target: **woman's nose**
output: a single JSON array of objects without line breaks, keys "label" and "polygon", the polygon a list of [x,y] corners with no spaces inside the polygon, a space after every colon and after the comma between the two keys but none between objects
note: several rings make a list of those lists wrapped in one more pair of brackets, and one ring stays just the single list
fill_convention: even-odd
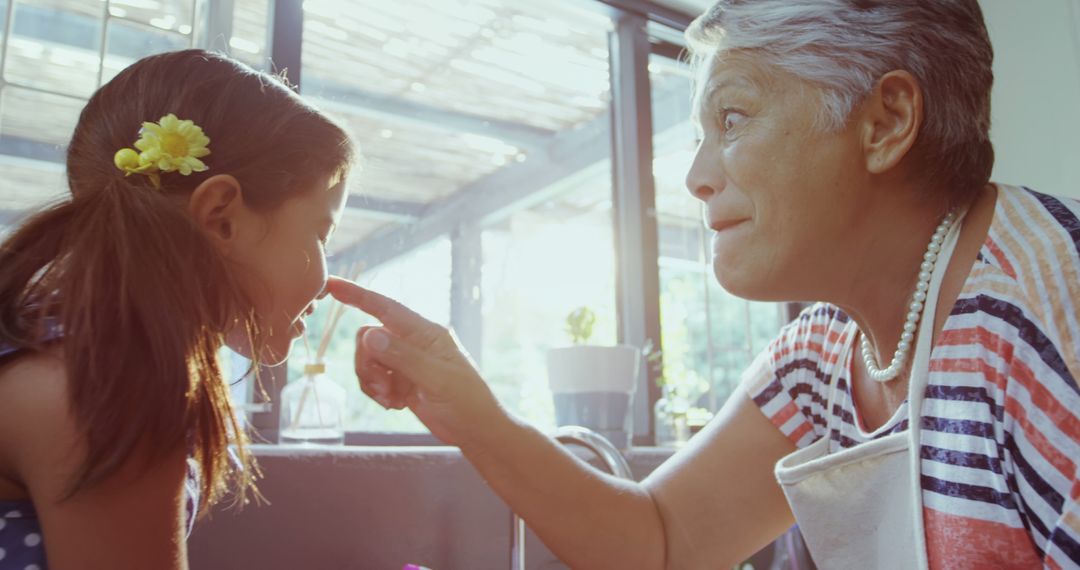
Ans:
[{"label": "woman's nose", "polygon": [[692,196],[704,202],[708,200],[715,192],[713,188],[707,184],[696,184],[688,180],[687,187]]},{"label": "woman's nose", "polygon": [[695,158],[686,179],[686,187],[692,196],[702,201],[707,201],[711,196],[717,192],[716,183],[716,174],[707,161],[703,157],[700,149]]}]

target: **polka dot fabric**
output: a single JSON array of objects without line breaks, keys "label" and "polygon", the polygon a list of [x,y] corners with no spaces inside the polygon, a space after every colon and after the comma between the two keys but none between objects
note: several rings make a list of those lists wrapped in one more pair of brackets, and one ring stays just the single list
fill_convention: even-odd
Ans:
[{"label": "polka dot fabric", "polygon": [[[27,502],[0,501],[0,570],[46,570],[47,566],[42,534],[39,521],[31,503]],[[197,464],[189,458],[188,465],[187,498],[185,511],[187,532],[189,536],[194,523],[199,492]]]},{"label": "polka dot fabric", "polygon": [[45,570],[45,558],[44,547],[36,514],[28,503],[14,502],[0,502],[0,570]]}]

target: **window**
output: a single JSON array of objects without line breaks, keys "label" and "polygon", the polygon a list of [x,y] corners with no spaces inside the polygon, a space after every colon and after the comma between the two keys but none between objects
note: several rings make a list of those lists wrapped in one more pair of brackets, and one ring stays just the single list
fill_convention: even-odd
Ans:
[{"label": "window", "polygon": [[601,169],[573,185],[573,190],[532,208],[516,212],[501,224],[489,226],[483,232],[483,349],[481,367],[484,376],[501,402],[527,420],[544,429],[555,427],[552,398],[546,373],[546,353],[548,349],[571,344],[565,329],[566,316],[577,307],[588,306],[598,317],[590,343],[606,345],[616,343],[615,276],[610,181],[606,162]]},{"label": "window", "polygon": [[[524,3],[496,0],[454,3],[432,0],[411,0],[391,4],[372,0],[307,0],[304,4],[301,93],[312,102],[344,123],[360,145],[363,158],[351,181],[348,216],[333,244],[336,271],[346,273],[360,264],[360,281],[413,307],[432,320],[452,326],[502,403],[543,429],[555,426],[546,373],[546,350],[566,343],[564,317],[575,308],[588,305],[599,317],[595,343],[616,343],[616,259],[612,203],[611,96],[608,37],[614,28],[609,14],[563,0]],[[685,64],[657,55],[649,64],[654,106],[656,209],[659,223],[661,328],[666,377],[701,387],[695,404],[715,411],[727,399],[741,372],[781,325],[781,306],[746,302],[725,293],[714,281],[700,205],[682,186],[693,152],[694,134],[689,122],[689,77]],[[350,429],[362,431],[423,431],[408,412],[385,412],[352,387],[353,332],[371,320],[353,311],[334,334],[327,365],[353,393]],[[311,323],[326,323],[328,308]],[[299,364],[289,377],[299,377]]]},{"label": "window", "polygon": [[[569,342],[562,331],[567,313],[586,304],[600,315],[597,342],[615,342],[615,298],[610,169],[610,131],[607,33],[612,26],[607,16],[564,0],[449,2],[445,0],[305,0],[303,18],[301,94],[343,123],[360,146],[362,157],[350,180],[349,211],[331,245],[336,272],[346,274],[359,265],[361,283],[400,300],[434,321],[452,327],[504,404],[540,426],[555,426],[545,370],[545,350]],[[409,412],[386,412],[357,391],[352,366],[355,329],[371,321],[351,310],[349,319],[340,322],[327,355],[328,371],[350,387],[350,429],[365,431],[412,431],[424,429]],[[314,339],[327,319],[330,303],[308,325]],[[294,364],[290,378],[299,378],[300,364]],[[294,352],[294,360],[304,360],[303,350]]]},{"label": "window", "polygon": [[[258,0],[0,0],[0,64],[0,162],[6,182],[0,196],[0,233],[27,211],[65,193],[64,149],[87,97],[102,83],[144,55],[196,45],[225,51],[257,68],[278,72],[284,60],[299,64],[300,95],[343,123],[363,154],[351,176],[347,211],[331,246],[331,269],[406,303],[430,319],[453,328],[504,405],[543,429],[555,425],[546,374],[546,350],[569,343],[563,329],[568,312],[585,305],[599,316],[593,343],[612,344],[620,338],[617,280],[629,281],[619,270],[613,188],[614,132],[611,61],[627,62],[626,53],[608,51],[634,29],[608,2],[572,0],[399,0],[306,0],[297,4]],[[748,303],[725,294],[712,278],[700,206],[682,186],[693,151],[687,68],[674,59],[679,35],[669,31],[648,63],[653,105],[655,207],[659,238],[659,295],[647,287],[646,304],[659,301],[665,376],[703,385],[696,403],[714,411],[726,399],[744,366],[775,332],[780,322],[778,305]],[[327,375],[347,387],[351,431],[425,433],[411,413],[385,411],[357,391],[352,365],[356,329],[372,320],[352,310],[344,312],[326,346]],[[309,320],[307,347],[298,345],[284,374],[294,378],[318,348],[335,308],[328,298]],[[302,38],[297,53],[287,53],[289,42],[274,42],[269,29],[275,10],[302,7],[302,20],[278,20],[278,32]],[[233,392],[252,398],[253,387],[241,382]],[[635,418],[637,436],[647,435],[647,423]],[[230,370],[240,374],[247,364],[236,360]],[[648,311],[647,307],[623,306],[622,312]]]},{"label": "window", "polygon": [[17,221],[27,209],[36,207],[67,192],[63,171],[64,151],[86,99],[97,87],[101,64],[101,39],[105,16],[102,5],[74,1],[28,2],[21,0],[9,0],[4,3],[5,30],[11,34],[3,37],[0,86],[0,161],[5,175],[5,191],[0,198],[0,222],[6,225]]},{"label": "window", "polygon": [[[393,292],[397,299],[431,320],[441,323],[449,323],[450,303],[450,277],[451,245],[449,239],[441,237],[405,253],[387,262],[368,269],[354,266],[357,283],[376,291]],[[355,310],[342,311],[332,337],[328,339],[324,360],[328,377],[346,388],[347,400],[347,430],[366,432],[427,432],[426,428],[411,413],[385,410],[358,390],[354,369],[355,333],[362,326],[374,323],[370,318]],[[288,365],[289,379],[301,378],[304,364],[314,360],[329,322],[340,305],[331,299],[327,298],[320,302],[314,314],[308,319],[309,333],[304,345],[294,346]],[[340,231],[349,231],[349,220],[343,220]]]},{"label": "window", "polygon": [[711,259],[709,231],[704,226],[704,205],[687,191],[684,183],[695,153],[696,135],[690,120],[691,77],[687,64],[654,54],[649,65],[654,115],[654,179],[656,185],[661,293],[661,331],[664,378],[692,395],[694,405],[713,412],[720,408],[737,385],[743,371],[775,335],[784,322],[784,304],[745,301],[724,291],[715,280]]},{"label": "window", "polygon": [[103,84],[137,60],[152,54],[187,48],[193,45],[193,26],[195,19],[192,0],[160,0],[151,4],[141,0],[108,0],[108,17],[105,22],[106,27],[104,57],[98,85]]},{"label": "window", "polygon": [[[270,20],[271,0],[233,0],[233,10],[227,42],[227,51],[234,57],[257,69],[269,70],[269,41],[268,27]],[[219,49],[221,44],[226,42],[224,31],[216,31],[211,26],[205,43],[212,49]]]},{"label": "window", "polygon": [[265,61],[268,0],[235,0],[234,12],[220,17],[210,9],[219,4],[206,0],[113,0],[90,2],[83,0],[0,0],[0,103],[0,168],[3,172],[4,188],[0,195],[0,234],[20,219],[28,211],[68,193],[64,172],[65,151],[83,106],[95,90],[137,59],[155,53],[209,44],[212,31],[231,28],[237,32],[234,53],[253,64]]}]

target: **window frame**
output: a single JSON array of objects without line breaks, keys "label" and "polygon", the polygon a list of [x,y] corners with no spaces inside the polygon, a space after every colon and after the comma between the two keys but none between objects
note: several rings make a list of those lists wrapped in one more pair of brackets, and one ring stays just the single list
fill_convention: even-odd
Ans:
[{"label": "window frame", "polygon": [[[639,346],[661,346],[660,311],[659,242],[655,210],[655,191],[653,173],[651,85],[648,68],[650,54],[680,60],[686,48],[681,36],[694,17],[648,0],[587,0],[583,4],[610,17],[614,26],[608,37],[611,88],[612,146],[611,164],[616,262],[620,269],[616,279],[616,295],[618,342]],[[451,315],[467,324],[469,338],[480,336],[477,300],[463,293],[479,282],[480,262],[475,264],[478,220],[463,220],[451,235],[454,244],[451,292]],[[272,70],[287,70],[287,76],[299,93],[303,91],[302,59],[303,25],[302,0],[273,0],[269,41]],[[642,366],[638,380],[638,396],[634,404],[634,446],[652,446],[656,440],[652,410],[661,393],[656,381],[661,366]],[[269,402],[252,390],[253,408],[266,410],[252,414],[251,423],[263,440],[277,441],[278,418],[272,405],[287,380],[286,366],[261,369],[260,374]],[[442,444],[429,433],[410,433],[352,431],[346,432],[346,445],[425,446]],[[652,34],[648,26],[657,24],[674,33]]]}]

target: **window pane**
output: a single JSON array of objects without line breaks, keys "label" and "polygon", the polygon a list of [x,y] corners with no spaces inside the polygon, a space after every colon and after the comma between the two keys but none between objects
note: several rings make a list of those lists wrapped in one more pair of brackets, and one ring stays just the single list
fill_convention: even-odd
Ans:
[{"label": "window pane", "polygon": [[193,15],[192,11],[193,5],[192,0],[109,0],[109,12],[112,17],[119,18],[179,34],[190,35],[192,31]]},{"label": "window pane", "polygon": [[[326,376],[342,385],[348,397],[348,410],[347,429],[357,431],[421,432],[426,430],[410,412],[386,411],[359,391],[353,366],[356,332],[362,326],[379,324],[374,319],[354,309],[342,311],[330,338],[324,341],[323,336],[339,305],[329,297],[320,302],[315,313],[307,319],[308,331],[304,346],[295,347],[288,364],[290,379],[301,378],[304,364],[316,360],[322,342],[327,344],[323,360],[327,366]],[[352,267],[358,284],[373,290],[391,292],[397,299],[436,323],[445,324],[449,323],[450,255],[450,241],[442,237],[390,262],[368,270]]]},{"label": "window pane", "polygon": [[704,226],[704,205],[687,191],[684,180],[693,160],[697,137],[690,120],[690,74],[686,65],[664,57],[652,56],[650,63],[654,108],[654,175],[656,184],[660,255],[662,344],[665,381],[690,395],[690,404],[716,411],[725,402],[756,353],[765,347],[782,325],[782,304],[745,301],[724,291],[714,277],[711,256],[711,231]]},{"label": "window pane", "polygon": [[[0,35],[4,32],[8,3],[12,2],[11,34],[4,43],[3,84],[0,88],[0,203],[0,233],[25,216],[26,211],[68,194],[64,173],[65,150],[86,100],[96,90],[100,73],[106,81],[121,69],[144,55],[189,47],[193,33],[192,0],[112,0],[108,2],[80,0],[0,0]],[[104,73],[101,58],[104,53],[106,58]],[[107,46],[103,48],[103,30]]]},{"label": "window pane", "polygon": [[306,0],[303,61],[306,91],[317,93],[330,81],[359,93],[376,94],[551,130],[559,129],[594,117],[608,107],[602,94],[608,92],[606,32],[609,21],[564,0],[543,0],[525,3],[508,0],[450,1],[438,0],[413,0],[394,2],[371,0]]},{"label": "window pane", "polygon": [[[235,0],[232,27],[232,34],[229,40],[229,53],[234,57],[257,69],[266,69],[269,56],[268,35],[267,31],[270,20],[270,0]],[[211,45],[218,45],[213,43],[215,38],[211,38]]]},{"label": "window pane", "polygon": [[108,22],[106,53],[102,83],[106,83],[122,70],[144,57],[159,53],[187,48],[191,46],[191,37],[171,32],[129,22],[112,17]]},{"label": "window pane", "polygon": [[3,191],[0,195],[0,209],[16,212],[29,208],[35,208],[68,192],[63,169],[66,148],[85,100],[40,93],[8,85],[3,88],[0,98],[0,169],[3,174]]},{"label": "window pane", "polygon": [[101,32],[104,18],[103,3],[80,0],[16,0],[12,25],[12,35],[9,39],[3,78],[12,83],[62,93],[87,97],[97,88],[100,65]]},{"label": "window pane", "polygon": [[[420,308],[432,298],[444,306],[427,308],[453,327],[505,404],[540,424],[550,424],[552,414],[545,367],[545,349],[561,343],[564,317],[571,309],[588,304],[602,317],[600,342],[614,342],[614,262],[610,196],[610,133],[607,35],[611,22],[574,1],[448,0],[305,0],[302,95],[346,125],[364,155],[350,179],[349,217],[332,243],[340,272],[357,260],[386,278],[401,270],[395,260],[416,256],[434,240],[446,240],[430,260],[416,266],[409,278],[387,283],[380,291]],[[372,430],[396,429],[397,415],[381,413],[352,387],[358,398],[354,426]],[[351,348],[341,355],[351,378]]]},{"label": "window pane", "polygon": [[7,13],[8,8],[9,4],[9,0],[0,0],[0,42],[4,41],[6,33]]},{"label": "window pane", "polygon": [[486,228],[483,235],[483,310],[484,344],[481,367],[485,377],[502,403],[526,419],[543,428],[554,428],[554,411],[546,371],[547,349],[571,345],[571,340],[565,331],[566,316],[577,307],[588,306],[598,317],[590,344],[611,345],[616,343],[615,273],[610,178],[604,168],[593,177],[577,186],[573,191],[539,206],[515,213],[503,223]]}]

